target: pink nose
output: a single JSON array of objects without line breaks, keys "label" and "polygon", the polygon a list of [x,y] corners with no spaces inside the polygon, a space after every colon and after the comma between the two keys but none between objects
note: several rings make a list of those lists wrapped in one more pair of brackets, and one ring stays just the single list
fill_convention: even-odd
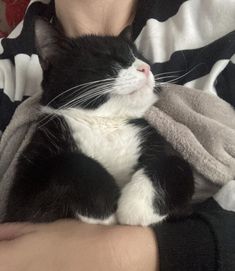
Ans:
[{"label": "pink nose", "polygon": [[139,71],[145,74],[146,77],[148,77],[150,72],[150,66],[147,64],[142,64],[136,69]]}]

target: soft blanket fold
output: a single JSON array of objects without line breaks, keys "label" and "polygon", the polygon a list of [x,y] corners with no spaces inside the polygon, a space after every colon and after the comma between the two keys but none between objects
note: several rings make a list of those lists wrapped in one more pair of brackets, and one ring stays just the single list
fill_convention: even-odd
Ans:
[{"label": "soft blanket fold", "polygon": [[157,102],[156,107],[152,107],[146,114],[146,118],[160,133],[166,140],[172,144],[173,148],[179,152],[196,170],[206,178],[218,184],[223,184],[235,177],[235,111],[232,106],[216,96],[198,90],[175,85],[170,85],[164,87],[160,95],[160,100]]},{"label": "soft blanket fold", "polygon": [[7,197],[14,176],[17,159],[20,154],[29,141],[34,130],[34,123],[38,117],[39,109],[39,99],[40,95],[38,94],[30,98],[21,104],[17,109],[12,120],[4,133],[0,142],[0,222],[3,215]]}]

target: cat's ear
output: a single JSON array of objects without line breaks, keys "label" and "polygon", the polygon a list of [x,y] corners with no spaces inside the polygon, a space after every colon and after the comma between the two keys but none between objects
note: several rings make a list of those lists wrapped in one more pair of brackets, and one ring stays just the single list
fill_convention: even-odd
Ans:
[{"label": "cat's ear", "polygon": [[132,27],[133,26],[129,25],[128,26],[124,28],[124,29],[119,35],[119,37],[121,37],[126,40],[130,42],[131,42],[133,41],[132,36],[132,30],[133,32]]},{"label": "cat's ear", "polygon": [[69,41],[66,38],[63,34],[56,29],[47,21],[41,18],[36,18],[34,22],[35,32],[35,42],[36,48],[39,58],[43,70],[46,70],[50,64],[54,64],[58,58],[62,55],[63,55],[64,51],[69,49],[70,47]]}]

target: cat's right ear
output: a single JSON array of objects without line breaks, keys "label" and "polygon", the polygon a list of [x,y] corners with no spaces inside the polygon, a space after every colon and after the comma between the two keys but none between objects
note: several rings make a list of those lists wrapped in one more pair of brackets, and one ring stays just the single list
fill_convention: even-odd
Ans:
[{"label": "cat's right ear", "polygon": [[67,40],[65,36],[56,29],[47,21],[41,18],[36,18],[34,22],[35,32],[35,44],[36,48],[42,68],[43,70],[47,70],[50,64],[51,65],[55,64],[57,59],[62,55],[63,55],[66,49],[67,51],[70,47],[69,41]]}]

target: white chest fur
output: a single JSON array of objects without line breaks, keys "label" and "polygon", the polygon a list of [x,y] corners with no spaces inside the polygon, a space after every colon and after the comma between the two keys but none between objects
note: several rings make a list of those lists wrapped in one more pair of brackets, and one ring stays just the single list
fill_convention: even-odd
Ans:
[{"label": "white chest fur", "polygon": [[116,180],[118,185],[122,187],[125,183],[129,182],[135,166],[138,160],[140,151],[140,139],[138,135],[139,129],[136,127],[129,124],[123,119],[112,119],[90,116],[80,111],[70,110],[63,110],[62,114],[70,127],[73,137],[79,148],[83,153],[97,161],[104,166],[107,170]]}]

